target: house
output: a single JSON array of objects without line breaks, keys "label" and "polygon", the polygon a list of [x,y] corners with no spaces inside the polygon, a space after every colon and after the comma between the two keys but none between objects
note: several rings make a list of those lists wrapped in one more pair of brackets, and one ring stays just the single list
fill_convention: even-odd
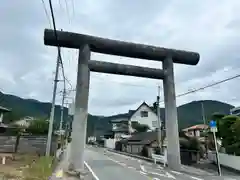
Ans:
[{"label": "house", "polygon": [[[116,150],[117,150],[129,153],[143,156],[147,157],[152,158],[152,153],[157,153],[159,145],[158,144],[158,135],[157,131],[150,131],[152,132],[147,132],[137,133],[133,135],[129,138],[124,140],[118,141],[116,144]],[[180,132],[179,136],[180,150],[180,152],[181,160],[183,164],[190,164],[195,163],[200,160],[200,152],[196,150],[194,150],[186,149],[186,145],[187,143],[188,145],[192,138],[187,137],[185,134],[183,136]],[[167,140],[168,139],[164,138],[163,143],[163,149],[162,149],[164,154],[167,154]],[[165,133],[162,137],[166,137]]]},{"label": "house", "polygon": [[202,132],[204,132],[205,129],[206,131],[209,127],[208,125],[202,124],[197,124],[199,125],[195,125],[184,129],[181,131],[185,132],[186,135],[192,137],[200,137]]},{"label": "house", "polygon": [[33,117],[28,116],[21,118],[21,119],[14,122],[14,124],[22,127],[28,127],[29,126],[31,121],[35,120],[35,118]]},{"label": "house", "polygon": [[230,113],[231,115],[235,115],[240,116],[240,106],[238,107],[236,107],[232,109],[230,109]]},{"label": "house", "polygon": [[[122,145],[121,149],[122,151],[134,154],[142,155],[147,157],[151,157],[153,152],[154,152],[154,149],[158,147],[158,143],[157,139],[158,133],[155,131],[148,131],[150,132],[145,132],[137,133],[133,135],[129,138],[125,140],[122,140]],[[164,141],[164,146],[166,150],[166,141]],[[145,152],[143,152],[144,150],[145,148]]]},{"label": "house", "polygon": [[129,110],[129,112],[128,113],[120,114],[112,116],[107,117],[112,125],[112,130],[114,139],[119,139],[126,138],[130,137],[133,132],[135,131],[132,127],[132,122],[138,122],[139,124],[143,124],[148,126],[150,131],[155,130],[157,127],[157,123],[158,119],[157,115],[149,105],[145,102],[144,102],[135,110]]},{"label": "house", "polygon": [[4,107],[0,106],[0,123],[4,122],[3,121],[3,119],[4,113],[6,113],[12,111]]}]

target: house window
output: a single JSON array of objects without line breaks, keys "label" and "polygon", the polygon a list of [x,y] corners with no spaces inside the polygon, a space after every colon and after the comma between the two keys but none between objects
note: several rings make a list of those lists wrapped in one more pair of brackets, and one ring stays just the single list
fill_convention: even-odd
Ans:
[{"label": "house window", "polygon": [[141,117],[148,117],[148,111],[141,111]]},{"label": "house window", "polygon": [[157,127],[157,121],[152,121],[152,125],[153,127]]}]

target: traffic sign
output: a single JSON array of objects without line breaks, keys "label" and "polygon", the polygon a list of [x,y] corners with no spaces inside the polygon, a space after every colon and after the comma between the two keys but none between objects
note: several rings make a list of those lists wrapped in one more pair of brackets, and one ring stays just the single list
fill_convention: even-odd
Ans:
[{"label": "traffic sign", "polygon": [[218,145],[217,144],[216,134],[217,130],[217,126],[216,121],[212,120],[211,120],[209,124],[210,128],[210,131],[213,133],[214,139],[215,144],[216,156],[218,167],[219,176],[221,176],[221,169],[219,161],[218,147],[217,149]]},{"label": "traffic sign", "polygon": [[211,127],[210,130],[212,132],[217,132],[217,127]]},{"label": "traffic sign", "polygon": [[210,128],[218,127],[217,126],[216,121],[212,120],[211,120],[209,124]]},{"label": "traffic sign", "polygon": [[217,132],[217,126],[216,121],[212,120],[211,120],[209,124],[210,128],[210,131],[213,132]]}]

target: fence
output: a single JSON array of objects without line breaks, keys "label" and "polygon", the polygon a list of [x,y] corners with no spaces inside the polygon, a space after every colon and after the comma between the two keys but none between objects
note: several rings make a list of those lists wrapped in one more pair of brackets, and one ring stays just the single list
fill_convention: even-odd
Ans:
[{"label": "fence", "polygon": [[[240,171],[240,156],[228,155],[229,154],[219,153],[219,163],[224,166],[235,170]],[[213,151],[209,151],[208,154],[208,159],[213,162],[216,163],[216,153]]]},{"label": "fence", "polygon": [[[17,152],[22,153],[37,153],[41,155],[44,155],[45,153],[47,138],[47,136],[21,136],[19,140],[19,143]],[[16,140],[17,140],[16,136],[0,136],[0,153],[13,153],[15,149]],[[55,137],[53,137],[52,142],[51,154],[53,154],[56,152],[57,148],[57,138]]]}]

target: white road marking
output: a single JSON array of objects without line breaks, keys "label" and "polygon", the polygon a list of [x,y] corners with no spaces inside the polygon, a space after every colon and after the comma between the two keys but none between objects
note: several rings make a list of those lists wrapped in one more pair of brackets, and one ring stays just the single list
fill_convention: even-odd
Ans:
[{"label": "white road marking", "polygon": [[162,169],[164,168],[158,165],[157,167],[158,169]]},{"label": "white road marking", "polygon": [[166,172],[167,177],[174,179],[177,179],[175,177],[168,172]]},{"label": "white road marking", "polygon": [[158,178],[154,178],[151,180],[161,180]]},{"label": "white road marking", "polygon": [[144,172],[146,172],[146,170],[144,166],[142,165],[140,165],[140,169]]},{"label": "white road marking", "polygon": [[125,158],[130,158],[132,160],[138,160],[138,159],[124,154],[122,154],[115,152],[107,151],[113,155],[116,155],[121,156]]},{"label": "white road marking", "polygon": [[118,163],[122,165],[122,166],[126,166],[126,164],[121,162]]},{"label": "white road marking", "polygon": [[[124,165],[121,165],[123,164],[111,158],[107,157],[108,159],[122,166]],[[138,171],[139,172],[143,175],[147,177],[148,177],[147,174],[147,173],[140,171]],[[136,171],[138,170],[136,168],[132,168],[125,166],[123,166],[129,168],[130,169],[136,170]],[[95,179],[98,180],[100,179]]]},{"label": "white road marking", "polygon": [[183,174],[177,171],[174,171],[172,170],[171,172],[178,175],[179,175]]},{"label": "white road marking", "polygon": [[99,180],[99,178],[97,176],[88,164],[84,161],[85,166],[86,166],[91,173],[95,180]]},{"label": "white road marking", "polygon": [[191,176],[189,176],[193,179],[198,180],[203,180],[203,179]]},{"label": "white road marking", "polygon": [[148,173],[141,171],[139,171],[140,173],[146,175]]},{"label": "white road marking", "polygon": [[130,166],[127,168],[136,170],[136,168]]},{"label": "white road marking", "polygon": [[148,172],[151,174],[160,176],[164,177],[168,177],[166,175],[154,172]]}]

